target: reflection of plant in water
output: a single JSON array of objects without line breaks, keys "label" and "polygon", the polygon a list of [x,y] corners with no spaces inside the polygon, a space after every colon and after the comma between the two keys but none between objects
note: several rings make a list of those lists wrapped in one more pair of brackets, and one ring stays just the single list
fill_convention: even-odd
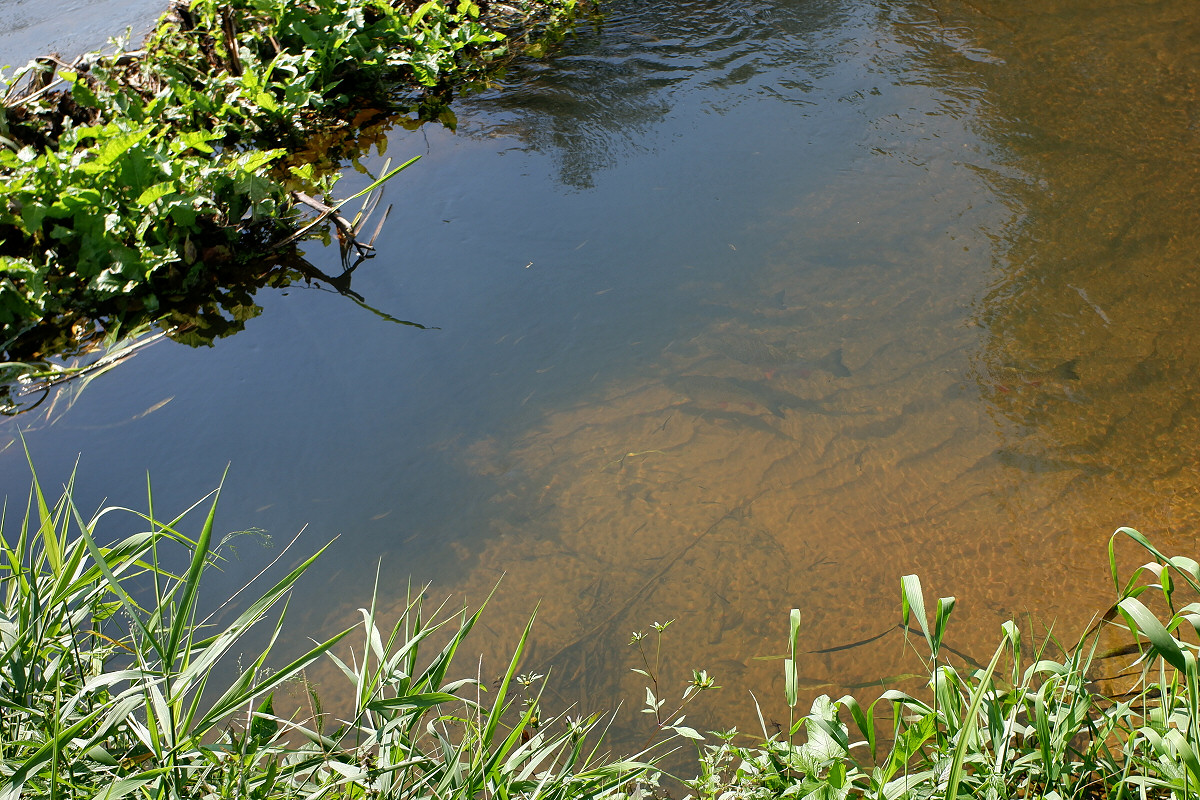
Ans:
[{"label": "reflection of plant in water", "polygon": [[[0,365],[0,414],[9,415],[32,412],[53,396],[45,415],[47,423],[52,423],[57,416],[72,406],[85,387],[94,379],[144,348],[168,336],[170,331],[148,332],[148,326],[142,326],[140,330],[129,333],[121,343],[105,340],[94,349],[102,354],[89,361],[85,353],[67,363],[57,361],[11,362]],[[58,386],[69,381],[75,381],[73,391],[68,394],[54,391]]]},{"label": "reflection of plant in water", "polygon": [[749,3],[734,10],[727,4],[713,1],[670,3],[633,0],[605,10],[610,19],[601,36],[583,36],[573,45],[566,63],[549,68],[541,63],[519,63],[500,83],[510,80],[521,88],[512,94],[501,91],[475,101],[502,112],[466,134],[484,136],[499,134],[517,137],[527,148],[550,155],[557,163],[559,180],[569,188],[591,189],[596,175],[646,147],[644,135],[663,123],[692,91],[715,113],[726,113],[724,89],[757,81],[800,89],[800,93],[774,93],[778,100],[808,104],[807,94],[813,87],[813,63],[821,45],[809,34],[821,32],[838,4]]},{"label": "reflection of plant in water", "polygon": [[[27,360],[13,360],[0,365],[0,414],[11,415],[28,412],[39,406],[57,386],[73,379],[85,379],[68,400],[68,409],[87,383],[163,337],[195,347],[213,345],[216,340],[238,333],[263,310],[252,298],[260,287],[284,288],[300,284],[321,290],[323,284],[386,321],[424,329],[419,323],[398,319],[367,304],[364,297],[351,289],[352,274],[364,261],[375,256],[373,245],[392,206],[385,208],[368,239],[362,236],[376,216],[384,182],[414,162],[413,158],[393,170],[386,161],[379,178],[362,191],[329,207],[316,201],[320,215],[292,236],[298,240],[310,231],[329,240],[328,229],[317,227],[330,220],[338,239],[343,272],[336,276],[329,275],[304,258],[297,244],[287,243],[243,273],[242,266],[215,274],[212,281],[168,299],[156,306],[128,307],[121,315],[100,319],[83,314],[69,314],[41,321],[37,328],[8,343],[7,355],[28,352]],[[349,221],[340,214],[341,206],[361,196],[363,205]]]}]

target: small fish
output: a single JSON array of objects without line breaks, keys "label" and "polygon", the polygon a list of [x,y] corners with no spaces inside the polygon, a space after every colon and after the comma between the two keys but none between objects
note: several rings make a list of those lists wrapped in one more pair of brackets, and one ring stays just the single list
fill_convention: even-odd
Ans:
[{"label": "small fish", "polygon": [[842,349],[838,348],[819,359],[812,360],[796,358],[772,368],[765,369],[764,374],[769,380],[777,375],[795,375],[802,378],[806,378],[814,372],[825,372],[835,377],[842,378],[851,376],[851,371],[845,366],[842,355]]},{"label": "small fish", "polygon": [[712,670],[714,674],[718,674],[724,678],[735,678],[740,677],[747,672],[747,666],[743,661],[732,659],[721,659],[719,660],[706,662],[706,667]]},{"label": "small fish", "polygon": [[785,363],[790,359],[790,355],[782,349],[757,336],[741,334],[725,334],[713,338],[706,342],[711,349],[741,363],[762,367],[769,366],[777,366]]},{"label": "small fish", "polygon": [[1034,371],[1027,370],[1017,366],[1005,366],[1005,370],[1011,377],[1003,382],[995,384],[995,388],[1002,392],[1007,393],[1020,386],[1039,387],[1045,384],[1065,384],[1069,382],[1077,382],[1081,379],[1077,370],[1079,358],[1075,357],[1052,368]]},{"label": "small fish", "polygon": [[847,435],[852,439],[859,440],[877,438],[887,438],[898,432],[905,422],[907,418],[902,414],[869,423],[847,431]]},{"label": "small fish", "polygon": [[899,414],[872,422],[847,431],[847,435],[853,439],[887,438],[898,432],[906,422],[911,421],[914,416],[940,408],[941,404],[938,400],[927,397],[921,397],[904,405]]},{"label": "small fish", "polygon": [[1026,376],[1028,379],[1039,380],[1051,380],[1060,382],[1071,381],[1080,381],[1080,376],[1077,369],[1078,367],[1079,358],[1075,357],[1056,366],[1049,369]]},{"label": "small fish", "polygon": [[674,410],[706,420],[717,420],[729,422],[746,429],[760,431],[785,440],[794,441],[794,437],[776,428],[759,416],[752,414],[718,408],[705,408],[691,403],[675,406]]},{"label": "small fish", "polygon": [[976,463],[976,467],[986,466],[990,462],[1022,470],[1031,474],[1047,474],[1068,471],[1078,471],[1086,475],[1095,476],[1107,475],[1112,472],[1112,468],[1104,466],[1024,453],[1008,448],[997,449]]},{"label": "small fish", "polygon": [[712,349],[741,363],[761,368],[771,377],[777,373],[795,373],[804,376],[816,371],[824,371],[836,377],[848,377],[852,374],[843,361],[841,348],[836,349],[822,357],[815,359],[802,357],[788,349],[769,342],[762,337],[742,334],[728,334],[712,338],[711,345]]},{"label": "small fish", "polygon": [[783,418],[787,409],[803,410],[823,414],[840,414],[817,401],[805,399],[759,382],[731,378],[697,375],[684,375],[665,379],[664,384],[671,390],[685,395],[696,404],[708,408],[714,407],[725,410],[730,406],[740,404],[747,408],[763,407],[779,418]]}]

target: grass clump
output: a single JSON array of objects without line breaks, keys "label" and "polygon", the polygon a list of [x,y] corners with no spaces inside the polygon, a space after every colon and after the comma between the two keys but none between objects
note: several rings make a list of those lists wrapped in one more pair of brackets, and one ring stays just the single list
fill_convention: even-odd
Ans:
[{"label": "grass clump", "polygon": [[[318,643],[282,667],[267,664],[280,633],[284,614],[272,615],[320,553],[311,556],[244,607],[230,622],[217,622],[225,609],[201,616],[200,580],[214,560],[214,516],[219,492],[171,521],[156,518],[151,494],[148,513],[110,507],[87,519],[76,509],[70,482],[59,501],[49,504],[36,477],[23,513],[6,510],[0,541],[0,798],[348,798],[603,797],[626,792],[650,767],[638,759],[600,760],[593,739],[598,719],[541,719],[536,698],[519,698],[529,680],[515,675],[529,629],[519,639],[507,671],[488,693],[475,678],[454,676],[454,657],[480,614],[428,614],[420,597],[410,598],[395,625],[383,628],[374,606],[362,610],[363,623]],[[319,658],[332,658],[354,698],[345,719],[330,724],[303,672]],[[285,717],[275,713],[275,694],[289,682],[310,690],[309,712]],[[115,514],[134,519],[142,530],[108,545],[98,534],[99,523]],[[251,628],[266,626],[267,644],[254,655],[244,653]],[[198,509],[204,518],[193,537],[183,533],[184,523]],[[213,674],[237,673],[219,686]],[[166,566],[182,558],[183,569],[175,573]],[[344,653],[355,631],[360,643]]]},{"label": "grass clump", "polygon": [[[420,595],[408,598],[396,624],[384,627],[374,604],[361,610],[362,624],[314,644],[281,667],[268,662],[283,625],[281,607],[318,552],[233,613],[228,604],[202,615],[200,579],[219,556],[213,538],[218,492],[169,522],[155,515],[152,493],[145,513],[109,507],[86,519],[74,504],[71,481],[52,505],[35,476],[25,509],[5,509],[0,525],[0,798],[242,798],[639,798],[664,795],[649,750],[626,757],[600,751],[599,718],[544,717],[537,686],[543,676],[517,673],[530,628],[515,638],[512,660],[490,690],[473,676],[456,674],[455,658],[481,613],[427,613]],[[944,643],[955,598],[940,598],[929,615],[918,578],[903,577],[901,623],[906,639],[923,643],[929,678],[922,692],[890,689],[866,706],[851,696],[815,698],[807,714],[798,712],[799,609],[790,614],[783,698],[790,709],[788,727],[744,745],[735,731],[705,735],[684,723],[682,709],[716,683],[706,672],[695,670],[679,702],[667,702],[660,681],[662,633],[671,623],[654,624],[655,640],[634,634],[656,740],[697,743],[697,775],[676,785],[702,800],[779,798],[911,800],[977,798],[1200,798],[1200,680],[1197,675],[1200,566],[1193,558],[1165,555],[1133,529],[1121,528],[1108,543],[1116,603],[1073,647],[1062,649],[1049,637],[1035,645],[1011,620],[1001,627],[999,644],[985,665],[958,655]],[[352,697],[342,719],[331,723],[304,671],[320,659],[330,660]],[[1118,541],[1133,542],[1152,559],[1122,579],[1116,552]],[[115,515],[135,520],[139,531],[108,544],[98,529]],[[306,695],[302,712],[281,715],[275,709],[285,685]],[[249,650],[248,634],[262,627],[267,645]],[[197,511],[203,518],[194,536],[183,532]],[[1116,631],[1125,644],[1109,645]]]}]

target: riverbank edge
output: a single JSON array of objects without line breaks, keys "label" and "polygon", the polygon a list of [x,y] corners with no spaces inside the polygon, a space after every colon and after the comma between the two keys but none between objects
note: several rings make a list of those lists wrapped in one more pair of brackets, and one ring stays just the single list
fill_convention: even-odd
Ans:
[{"label": "riverbank edge", "polygon": [[[221,487],[170,522],[147,513],[112,506],[85,520],[72,499],[73,474],[57,501],[49,501],[35,473],[23,516],[13,512],[0,526],[0,797],[251,797],[263,800],[324,797],[473,798],[485,797],[644,800],[687,793],[703,800],[766,800],[770,798],[913,800],[1018,797],[1057,798],[1196,797],[1200,779],[1200,689],[1194,635],[1200,635],[1200,563],[1187,556],[1167,556],[1133,528],[1119,528],[1107,541],[1115,602],[1077,642],[1066,645],[1006,622],[988,664],[976,662],[946,644],[955,598],[942,596],[927,612],[924,588],[914,574],[902,577],[899,627],[926,665],[925,688],[912,694],[890,687],[866,706],[850,695],[815,697],[807,714],[799,709],[802,609],[790,611],[782,664],[785,707],[765,696],[767,718],[787,719],[748,736],[731,730],[703,733],[687,725],[683,710],[717,686],[718,677],[697,668],[688,679],[659,672],[668,621],[634,633],[630,644],[640,650],[650,736],[637,754],[612,753],[603,744],[607,714],[544,707],[545,677],[522,663],[534,621],[512,637],[512,655],[499,679],[483,684],[481,663],[453,664],[484,610],[428,610],[420,588],[403,598],[374,598],[356,623],[280,666],[269,657],[284,628],[287,597],[332,542],[307,558],[267,589],[246,587],[244,605],[218,620],[198,614],[201,578],[222,559],[225,542],[214,527]],[[329,658],[355,706],[331,720],[305,669]],[[696,747],[696,775],[672,777],[659,770],[657,760],[683,744]],[[131,518],[139,532],[110,542],[108,515]],[[264,649],[246,639],[255,626],[275,629]],[[276,713],[285,692],[303,698],[294,713]],[[1150,561],[1129,573],[1117,567],[1132,556]]]},{"label": "riverbank edge", "polygon": [[[187,317],[214,313],[213,294],[242,296],[267,282],[313,277],[296,245],[306,239],[339,240],[345,268],[374,253],[365,214],[356,221],[330,197],[342,167],[380,144],[382,133],[395,124],[412,127],[432,119],[453,126],[450,99],[460,93],[487,85],[517,56],[540,57],[573,28],[592,8],[576,0],[515,0],[515,2],[415,2],[415,0],[311,0],[306,4],[203,0],[171,4],[139,51],[84,56],[70,63],[49,56],[34,61],[9,78],[0,104],[0,339],[9,383],[29,362],[75,354],[114,336],[144,329],[173,310],[178,318],[165,327],[196,330]],[[216,314],[235,324],[243,307],[215,299]]]}]

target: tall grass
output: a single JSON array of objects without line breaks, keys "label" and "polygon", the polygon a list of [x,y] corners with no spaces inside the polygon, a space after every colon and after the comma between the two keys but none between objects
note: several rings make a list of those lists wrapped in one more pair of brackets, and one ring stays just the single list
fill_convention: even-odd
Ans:
[{"label": "tall grass", "polygon": [[[624,792],[650,768],[643,760],[600,758],[596,717],[578,720],[541,719],[536,696],[521,704],[516,672],[529,629],[519,639],[504,676],[491,692],[469,675],[456,677],[453,659],[480,613],[427,612],[419,595],[410,598],[395,625],[383,628],[375,605],[361,610],[362,624],[328,638],[282,666],[268,661],[283,625],[287,596],[321,552],[317,552],[264,591],[260,590],[228,624],[200,612],[201,578],[214,557],[214,525],[219,489],[176,518],[158,518],[149,486],[146,513],[113,506],[85,519],[73,500],[73,477],[53,504],[35,475],[24,509],[5,505],[0,521],[0,798],[312,798],[601,797]],[[354,692],[347,718],[330,724],[313,692],[309,714],[286,717],[274,713],[274,693],[290,681],[308,687],[303,670],[321,658],[332,659]],[[134,521],[139,531],[109,544],[97,529],[117,515]],[[268,644],[247,656],[248,632],[264,626]],[[235,661],[241,670],[224,685],[211,676],[232,671]],[[186,566],[176,574],[167,567],[176,562]],[[184,533],[198,515],[198,531]]]}]

